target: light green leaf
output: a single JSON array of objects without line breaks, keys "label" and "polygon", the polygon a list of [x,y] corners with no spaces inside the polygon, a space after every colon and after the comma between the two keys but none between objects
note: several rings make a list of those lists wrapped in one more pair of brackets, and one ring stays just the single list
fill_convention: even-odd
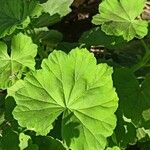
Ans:
[{"label": "light green leaf", "polygon": [[110,148],[112,147],[109,147],[105,150],[122,150],[117,146],[113,146],[115,147]]},{"label": "light green leaf", "polygon": [[19,135],[19,139],[20,143],[19,144],[20,150],[23,150],[28,147],[28,141],[31,139],[30,136],[23,134],[25,133],[20,133]]},{"label": "light green leaf", "polygon": [[85,149],[88,150],[103,150],[106,144],[106,138],[112,134],[114,129],[116,125],[116,118],[114,112],[116,111],[118,98],[113,87],[112,78],[111,76],[113,71],[111,67],[107,66],[106,64],[102,64],[96,65],[96,60],[93,55],[85,49],[75,48],[77,49],[72,50],[68,55],[61,51],[55,51],[49,55],[48,59],[45,59],[42,63],[42,69],[28,75],[24,80],[24,86],[17,90],[14,97],[17,105],[13,112],[15,119],[17,119],[20,125],[29,129],[37,132],[38,134],[45,135],[49,132],[52,127],[51,123],[52,124],[63,111],[62,126],[62,137],[66,145],[70,148],[74,150],[78,149],[79,150]]},{"label": "light green leaf", "polygon": [[33,10],[30,16],[32,17],[30,18],[37,18],[42,15],[43,9],[43,7],[39,4],[37,4]]},{"label": "light green leaf", "polygon": [[29,17],[33,10],[36,5],[37,2],[34,0],[4,0],[0,0],[0,33],[0,38],[10,34],[14,32],[16,28],[23,28],[27,26],[30,22],[30,21]]},{"label": "light green leaf", "polygon": [[35,62],[34,58],[36,55],[37,51],[37,47],[34,43],[33,45],[31,38],[21,33],[13,37],[11,45],[11,52],[10,57],[7,52],[7,47],[5,43],[1,42],[0,43],[0,88],[5,89],[12,85],[17,79],[21,77],[21,73],[25,67],[30,68],[28,69],[34,70]]},{"label": "light green leaf", "polygon": [[93,17],[93,23],[97,25],[102,25],[102,29],[106,34],[110,35],[114,35],[118,36],[122,35],[124,38],[124,39],[128,41],[133,39],[134,37],[141,38],[142,38],[147,34],[148,30],[147,31],[148,22],[138,19],[136,18],[142,13],[144,6],[145,0],[140,0],[132,1],[132,5],[131,2],[131,0],[119,0],[121,1],[115,0],[104,0],[99,6],[99,11],[100,13]]},{"label": "light green leaf", "polygon": [[70,6],[73,2],[73,0],[49,0],[45,3],[41,4],[43,7],[44,11],[49,13],[51,16],[55,14],[58,14],[62,17],[66,15],[71,11]]}]

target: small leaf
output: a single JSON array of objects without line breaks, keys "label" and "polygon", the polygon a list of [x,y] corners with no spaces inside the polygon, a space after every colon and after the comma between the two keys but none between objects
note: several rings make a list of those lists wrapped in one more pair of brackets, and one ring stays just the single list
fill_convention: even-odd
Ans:
[{"label": "small leaf", "polygon": [[58,14],[62,17],[66,15],[71,11],[70,6],[73,2],[73,0],[49,0],[45,3],[41,4],[43,7],[44,11],[49,13],[51,16],[57,14]]},{"label": "small leaf", "polygon": [[112,134],[116,124],[116,118],[114,112],[116,111],[118,98],[113,87],[112,78],[111,76],[113,71],[111,67],[107,66],[106,64],[102,64],[96,65],[96,60],[93,55],[85,49],[77,49],[72,50],[68,55],[61,51],[55,51],[49,55],[48,59],[45,59],[42,63],[42,69],[28,75],[24,80],[24,86],[17,91],[14,96],[17,105],[13,112],[14,116],[18,121],[21,126],[26,127],[31,130],[33,130],[42,135],[46,135],[52,128],[52,123],[56,120],[59,115],[63,113],[62,124],[62,137],[66,145],[70,148],[74,150],[78,149],[79,150],[85,149],[88,150],[103,150],[106,145],[106,138]]},{"label": "small leaf", "polygon": [[20,133],[19,135],[19,139],[20,143],[19,144],[20,150],[23,150],[28,147],[28,142],[30,138],[31,140],[30,136],[23,134],[25,133]]},{"label": "small leaf", "polygon": [[7,47],[5,43],[1,42],[0,43],[0,88],[5,89],[12,85],[17,79],[18,78],[20,78],[20,74],[22,70],[26,67],[32,70],[34,70],[35,62],[34,58],[36,55],[37,51],[37,47],[34,43],[33,45],[31,38],[21,33],[19,33],[19,34],[13,37],[11,47],[11,55],[9,56],[7,52]]},{"label": "small leaf", "polygon": [[132,1],[132,5],[130,0],[119,0],[121,1],[115,0],[104,0],[99,6],[99,11],[100,13],[93,17],[93,23],[97,25],[102,25],[102,29],[106,34],[110,35],[114,35],[118,36],[122,35],[123,36],[125,40],[129,41],[136,37],[141,39],[142,38],[146,35],[148,31],[147,26],[148,28],[148,22],[136,18],[142,13],[144,7],[145,1],[146,0],[140,0]]}]

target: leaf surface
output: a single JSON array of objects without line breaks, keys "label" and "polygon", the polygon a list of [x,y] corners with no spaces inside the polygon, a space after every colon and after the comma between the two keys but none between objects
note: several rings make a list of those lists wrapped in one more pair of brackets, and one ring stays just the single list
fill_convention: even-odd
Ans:
[{"label": "leaf surface", "polygon": [[73,0],[49,0],[45,3],[41,4],[43,7],[45,12],[48,12],[51,16],[57,14],[58,14],[62,17],[66,15],[71,11],[70,6],[73,2]]},{"label": "leaf surface", "polygon": [[11,53],[9,57],[7,50],[7,46],[5,43],[1,42],[0,43],[0,88],[5,89],[12,85],[19,77],[19,73],[25,68],[23,67],[28,67],[29,69],[34,70],[35,62],[34,58],[36,55],[37,51],[37,47],[34,43],[33,45],[31,38],[21,33],[19,33],[19,34],[13,37],[11,45]]},{"label": "leaf surface", "polygon": [[136,18],[142,13],[144,7],[145,1],[146,0],[140,0],[132,1],[132,5],[130,0],[119,0],[121,1],[115,0],[104,0],[99,6],[99,10],[100,14],[97,14],[93,19],[93,23],[97,25],[102,25],[102,30],[109,35],[114,35],[118,36],[122,35],[124,38],[124,39],[128,41],[133,39],[134,37],[141,38],[142,38],[147,34],[148,30],[147,31],[148,22]]},{"label": "leaf surface", "polygon": [[[131,119],[132,123],[134,123],[135,126],[139,127],[144,125],[143,122],[144,120],[142,119],[145,119],[149,125],[150,127],[150,121],[148,116],[149,116],[150,103],[149,98],[149,92],[148,92],[150,89],[150,76],[147,76],[143,82],[142,81],[141,86],[138,82],[138,81],[132,71],[128,69],[124,68],[118,68],[120,69],[116,69],[113,76],[114,84],[116,88],[120,102],[119,100],[119,106],[118,108],[126,118]],[[148,125],[144,124],[147,126],[149,126]]]},{"label": "leaf surface", "polygon": [[35,0],[29,0],[31,1],[25,0],[0,0],[0,33],[0,38],[10,34],[14,32],[16,28],[23,28],[27,26],[30,22],[29,16],[32,12],[33,11],[36,4]]},{"label": "leaf surface", "polygon": [[44,149],[49,150],[66,150],[66,149],[63,145],[63,144],[60,140],[56,139],[52,138],[54,137],[48,136],[36,136],[34,142],[38,145],[40,150]]},{"label": "leaf surface", "polygon": [[[21,126],[26,127],[37,132],[38,134],[45,135],[49,132],[52,127],[52,123],[56,120],[59,115],[63,113],[62,124],[62,137],[66,145],[70,148],[74,150],[78,149],[79,150],[85,149],[88,150],[97,150],[104,149],[106,142],[106,138],[112,134],[116,124],[116,118],[114,112],[116,111],[118,98],[113,87],[112,77],[111,76],[113,71],[111,67],[107,66],[106,64],[102,64],[96,65],[96,60],[93,55],[85,49],[75,48],[77,49],[72,50],[68,55],[61,51],[55,51],[49,55],[48,59],[45,59],[42,63],[42,69],[28,75],[24,80],[24,85],[18,90],[13,95],[18,106],[15,108],[13,113],[15,118],[16,118]],[[18,88],[14,85],[10,91],[14,91]],[[20,84],[17,85],[20,87]]]}]

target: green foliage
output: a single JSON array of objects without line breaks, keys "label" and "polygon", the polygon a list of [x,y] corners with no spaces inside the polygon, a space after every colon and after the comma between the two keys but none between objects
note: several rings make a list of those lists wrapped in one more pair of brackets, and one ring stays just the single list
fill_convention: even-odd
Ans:
[{"label": "green foliage", "polygon": [[101,0],[97,6],[98,1],[74,0],[0,0],[0,150],[122,150],[129,149],[150,150],[150,59],[149,12],[149,2],[145,0],[135,0],[131,2],[130,0]]},{"label": "green foliage", "polygon": [[[118,69],[115,71],[114,78],[114,84],[117,90],[117,91],[120,101],[119,100],[120,105],[119,105],[123,115],[127,118],[132,120],[131,121],[137,126],[141,126],[142,123],[144,118],[143,117],[143,113],[145,112],[145,116],[144,114],[145,117],[147,112],[148,114],[149,112],[150,111],[146,112],[144,111],[150,108],[150,105],[149,96],[147,96],[147,89],[149,92],[150,88],[149,76],[139,85],[138,81],[134,75],[130,70],[126,69]],[[150,121],[149,119],[144,120],[146,121]]]},{"label": "green foliage", "polygon": [[29,16],[31,15],[33,10],[36,5],[36,4],[34,0],[27,1],[29,0],[0,0],[0,33],[0,37],[3,37],[12,33],[18,28],[18,29],[27,27],[27,26],[30,22]]},{"label": "green foliage", "polygon": [[[48,59],[45,59],[42,63],[42,69],[30,74],[24,79],[23,86],[20,88],[18,83],[8,90],[14,91],[18,88],[18,90],[13,95],[16,101],[17,105],[13,113],[15,118],[19,121],[19,124],[23,127],[27,127],[27,129],[34,130],[39,134],[44,135],[48,134],[50,130],[55,119],[63,112],[62,125],[62,137],[65,142],[67,146],[73,149],[82,149],[83,146],[85,150],[86,149],[104,149],[106,142],[106,137],[110,136],[115,126],[116,119],[113,114],[117,107],[117,99],[118,99],[112,84],[111,73],[112,75],[112,69],[105,64],[96,65],[96,61],[92,54],[91,54],[85,49],[78,49],[78,48],[71,51],[68,56],[64,53],[60,51],[55,51],[49,55]],[[87,143],[80,143],[84,139]],[[30,120],[31,116],[34,119]],[[92,144],[85,144],[90,143]]]},{"label": "green foliage", "polygon": [[129,0],[119,0],[121,1],[115,0],[105,0],[100,4],[99,9],[99,14],[93,17],[93,23],[97,25],[103,24],[102,25],[102,30],[108,34],[110,35],[114,35],[118,36],[122,35],[124,38],[124,39],[128,41],[133,39],[135,37],[139,38],[143,38],[147,33],[148,32],[147,28],[148,24],[146,21],[144,21],[136,18],[142,13],[144,6],[144,4],[145,0],[141,0],[133,1],[131,6],[131,1]]},{"label": "green foliage", "polygon": [[21,33],[12,38],[11,49],[11,53],[9,57],[7,50],[7,46],[5,43],[1,42],[0,43],[0,87],[1,89],[5,89],[12,85],[16,80],[21,78],[21,75],[23,71],[25,68],[26,67],[32,70],[34,70],[35,63],[34,58],[36,55],[37,51],[37,47],[34,43],[33,45],[31,38]]},{"label": "green foliage", "polygon": [[[70,1],[66,0],[49,0],[45,3],[41,4],[45,12],[48,12],[51,16],[55,14],[58,14],[62,17],[66,15],[71,11],[70,6],[72,4],[73,0],[68,0]],[[62,6],[63,4],[63,8]]]}]

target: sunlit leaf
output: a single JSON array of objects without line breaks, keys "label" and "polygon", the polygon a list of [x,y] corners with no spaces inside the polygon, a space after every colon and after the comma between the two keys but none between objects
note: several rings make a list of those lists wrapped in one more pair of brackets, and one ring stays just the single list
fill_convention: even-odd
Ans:
[{"label": "sunlit leaf", "polygon": [[[118,98],[113,87],[112,77],[111,76],[113,71],[111,67],[107,66],[106,64],[102,64],[96,65],[96,60],[93,55],[85,49],[77,49],[72,50],[68,55],[61,51],[55,51],[49,55],[48,59],[45,59],[42,63],[42,69],[28,75],[24,80],[24,85],[17,91],[13,95],[18,106],[15,108],[13,113],[15,118],[16,118],[21,126],[26,127],[31,130],[35,130],[38,134],[45,135],[52,129],[52,123],[56,120],[59,115],[63,113],[62,124],[62,137],[65,143],[69,148],[74,149],[83,150],[81,149],[92,150],[103,150],[106,145],[106,138],[112,134],[116,124],[116,118],[114,112],[116,111]],[[14,86],[8,90],[14,91],[18,88]]]}]

